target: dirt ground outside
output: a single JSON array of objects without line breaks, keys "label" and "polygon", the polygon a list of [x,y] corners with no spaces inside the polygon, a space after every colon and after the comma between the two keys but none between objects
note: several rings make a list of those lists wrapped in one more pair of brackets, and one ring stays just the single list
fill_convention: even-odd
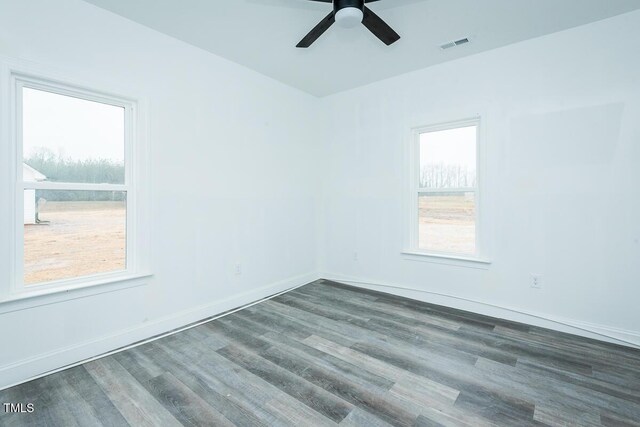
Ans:
[{"label": "dirt ground outside", "polygon": [[126,268],[126,209],[125,202],[55,202],[49,201],[40,210],[39,219],[48,223],[24,226],[24,284],[28,285],[55,280],[66,279],[122,270]]},{"label": "dirt ground outside", "polygon": [[473,195],[465,195],[419,196],[419,248],[435,252],[444,252],[460,254],[475,254],[475,203]]},{"label": "dirt ground outside", "polygon": [[[109,202],[48,202],[40,209],[40,220],[49,222],[36,225],[25,225],[24,261],[25,285],[57,280],[73,278],[126,269],[126,210],[124,202]],[[421,196],[419,200],[419,245],[421,249],[437,252],[447,252],[465,254],[473,254],[475,250],[475,203],[472,196]]]}]

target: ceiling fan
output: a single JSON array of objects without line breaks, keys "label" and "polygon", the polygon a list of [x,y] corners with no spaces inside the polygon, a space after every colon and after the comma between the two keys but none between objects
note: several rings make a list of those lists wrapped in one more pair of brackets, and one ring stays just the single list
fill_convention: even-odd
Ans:
[{"label": "ceiling fan", "polygon": [[383,42],[388,46],[400,39],[399,35],[377,15],[368,8],[364,3],[370,3],[379,0],[308,0],[318,2],[333,3],[333,11],[328,15],[299,42],[296,47],[301,48],[307,48],[314,42],[330,27],[335,23],[343,27],[354,27],[361,23]]}]

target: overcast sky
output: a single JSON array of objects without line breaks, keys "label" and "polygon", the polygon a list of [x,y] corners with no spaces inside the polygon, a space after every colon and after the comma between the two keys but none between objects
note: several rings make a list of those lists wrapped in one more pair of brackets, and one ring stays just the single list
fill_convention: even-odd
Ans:
[{"label": "overcast sky", "polygon": [[42,147],[47,148],[55,153],[74,160],[105,159],[120,163],[124,161],[124,108],[28,88],[23,88],[23,143],[24,157],[28,158],[32,153]]},{"label": "overcast sky", "polygon": [[[27,159],[32,153],[42,147],[47,148],[55,153],[74,160],[99,159],[106,159],[116,162],[124,162],[124,108],[27,88],[23,88],[23,133],[24,155]],[[471,170],[476,169],[476,125],[451,130],[423,133],[420,137],[420,152],[421,164],[440,163],[463,166]]]},{"label": "overcast sky", "polygon": [[446,165],[459,165],[467,168],[471,171],[476,169],[476,138],[477,126],[471,126],[462,128],[433,132],[424,133],[420,135],[420,165],[444,163]]}]

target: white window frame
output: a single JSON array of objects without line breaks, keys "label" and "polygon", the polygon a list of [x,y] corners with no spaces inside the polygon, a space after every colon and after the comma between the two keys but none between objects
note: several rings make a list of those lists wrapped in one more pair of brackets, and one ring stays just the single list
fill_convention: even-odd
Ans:
[{"label": "white window frame", "polygon": [[[51,302],[71,298],[68,292],[101,285],[113,285],[110,289],[119,289],[142,284],[139,280],[150,276],[149,235],[148,224],[148,208],[139,205],[141,199],[148,201],[147,184],[140,181],[146,179],[147,168],[140,162],[148,157],[146,143],[146,128],[139,123],[146,122],[144,115],[140,113],[137,100],[78,85],[70,84],[56,78],[43,77],[44,73],[34,73],[4,63],[0,74],[2,88],[8,102],[2,102],[0,109],[1,122],[7,124],[8,132],[2,134],[2,139],[9,142],[7,152],[10,158],[8,166],[10,187],[8,199],[11,203],[11,212],[0,212],[0,216],[8,216],[9,229],[2,232],[12,240],[8,246],[9,259],[8,286],[0,286],[0,304],[46,296]],[[24,189],[125,191],[127,196],[126,231],[126,268],[122,270],[28,285],[24,284]],[[101,184],[44,182],[23,182],[22,170],[23,156],[22,131],[22,88],[30,88],[102,103],[123,108],[125,117],[125,184]],[[0,313],[6,308],[0,307]]]},{"label": "white window frame", "polygon": [[[481,219],[482,209],[481,195],[482,181],[482,121],[480,116],[471,118],[412,128],[408,153],[409,167],[408,180],[408,196],[406,213],[408,217],[407,221],[408,227],[403,254],[411,256],[418,256],[459,261],[468,261],[487,265],[491,262],[481,257],[484,253],[483,248],[483,228]],[[429,251],[419,247],[419,198],[420,194],[446,193],[456,192],[467,193],[473,192],[475,196],[475,253],[471,254],[439,251]],[[422,134],[476,126],[476,187],[436,189],[420,188],[419,184],[420,164],[420,138]]]}]

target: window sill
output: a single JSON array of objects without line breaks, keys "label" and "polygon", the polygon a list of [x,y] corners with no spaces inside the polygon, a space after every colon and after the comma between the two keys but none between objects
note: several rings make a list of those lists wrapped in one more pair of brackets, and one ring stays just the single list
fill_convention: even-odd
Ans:
[{"label": "window sill", "polygon": [[414,261],[428,262],[432,263],[479,269],[488,269],[493,261],[479,258],[450,255],[429,253],[409,250],[405,250],[401,252],[404,259]]},{"label": "window sill", "polygon": [[45,289],[40,289],[12,294],[4,298],[0,299],[0,314],[18,311],[44,305],[59,303],[67,301],[140,286],[146,285],[152,274],[148,273],[140,273],[138,274],[133,274],[90,279],[80,284],[76,284]]}]

